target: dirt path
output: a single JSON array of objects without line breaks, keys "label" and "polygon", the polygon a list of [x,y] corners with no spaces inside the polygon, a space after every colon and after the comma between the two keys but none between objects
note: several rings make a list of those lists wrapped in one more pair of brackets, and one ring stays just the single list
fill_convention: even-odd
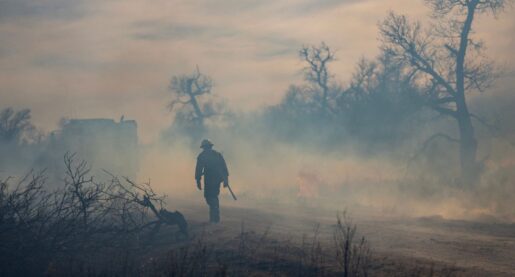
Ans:
[{"label": "dirt path", "polygon": [[515,276],[515,225],[483,224],[459,221],[449,221],[438,219],[408,219],[404,220],[365,221],[360,225],[363,231],[377,251],[409,257],[420,258],[453,265],[474,270],[476,269],[502,275]]},{"label": "dirt path", "polygon": [[[370,242],[375,253],[391,258],[417,260],[432,263],[458,267],[477,276],[515,276],[515,224],[501,224],[448,220],[437,218],[417,218],[379,217],[369,212],[351,212],[352,217],[358,228],[358,232],[366,237]],[[222,217],[223,223],[219,226],[224,230],[219,232],[218,236],[230,236],[238,233],[243,228],[259,233],[269,228],[270,235],[280,239],[301,240],[302,236],[311,236],[316,225],[320,224],[320,239],[332,244],[332,229],[335,222],[335,212],[311,210],[305,209],[301,212],[296,210],[280,211],[267,207],[260,209],[222,206]],[[199,203],[176,203],[192,224],[192,228],[201,228],[207,218],[207,207]]]}]

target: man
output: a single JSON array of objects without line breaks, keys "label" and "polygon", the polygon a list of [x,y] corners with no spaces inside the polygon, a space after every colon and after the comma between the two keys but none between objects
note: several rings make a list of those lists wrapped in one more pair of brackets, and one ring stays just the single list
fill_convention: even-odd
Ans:
[{"label": "man", "polygon": [[224,183],[224,187],[228,187],[228,177],[229,175],[226,163],[222,155],[218,152],[212,149],[214,144],[205,138],[201,143],[201,148],[204,150],[198,155],[195,173],[195,177],[198,189],[202,191],[201,180],[202,174],[204,177],[204,196],[209,207],[210,223],[217,223],[220,221],[219,202],[218,196],[220,192],[220,185],[222,181]]}]

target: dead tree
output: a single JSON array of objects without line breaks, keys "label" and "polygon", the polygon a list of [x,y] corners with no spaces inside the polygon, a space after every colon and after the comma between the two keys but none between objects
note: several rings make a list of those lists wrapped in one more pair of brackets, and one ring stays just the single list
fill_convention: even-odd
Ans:
[{"label": "dead tree", "polygon": [[364,236],[356,238],[357,227],[350,219],[345,211],[342,213],[337,213],[337,223],[333,235],[336,248],[336,253],[337,261],[343,272],[343,276],[368,276],[371,254],[370,246]]},{"label": "dead tree", "polygon": [[211,78],[201,73],[197,66],[196,71],[188,75],[181,75],[172,77],[169,87],[172,93],[173,98],[168,107],[170,111],[174,112],[174,120],[169,130],[165,133],[166,137],[171,138],[185,135],[190,139],[192,144],[196,145],[206,132],[209,125],[216,124],[228,114],[225,103],[212,93],[213,83]]},{"label": "dead tree", "polygon": [[305,73],[305,77],[307,81],[315,86],[313,89],[315,93],[321,95],[315,95],[319,98],[320,108],[325,112],[329,112],[333,110],[330,104],[330,86],[329,82],[331,77],[328,71],[328,64],[336,59],[333,52],[323,41],[320,46],[304,46],[299,52],[299,57],[309,65],[304,69]]},{"label": "dead tree", "polygon": [[347,89],[337,97],[338,109],[342,116],[341,118],[350,132],[355,136],[373,143],[398,143],[409,136],[409,123],[419,118],[413,116],[422,109],[417,98],[411,96],[416,94],[417,89],[413,77],[414,73],[405,66],[394,61],[388,52],[382,52],[375,60],[360,59]]},{"label": "dead tree", "polygon": [[172,112],[179,104],[178,112],[179,112],[188,117],[188,119],[196,123],[200,126],[204,126],[204,120],[217,114],[219,112],[214,108],[213,103],[207,102],[203,104],[201,98],[210,94],[213,84],[211,78],[201,73],[197,66],[196,70],[192,75],[173,76],[169,87],[173,95],[173,100],[169,103],[168,107]]},{"label": "dead tree", "polygon": [[6,108],[0,112],[0,141],[9,143],[10,142],[14,142],[18,143],[21,138],[28,133],[34,130],[34,127],[30,121],[31,117],[29,109],[25,109],[21,110],[15,112],[12,108]]},{"label": "dead tree", "polygon": [[[0,258],[6,266],[0,268],[0,276],[35,276],[42,275],[45,269],[51,264],[64,259],[81,259],[93,255],[101,255],[115,249],[133,250],[140,251],[148,246],[148,241],[140,240],[149,234],[148,227],[164,224],[178,225],[182,234],[187,235],[187,222],[179,212],[172,213],[162,208],[164,196],[160,196],[153,191],[149,183],[137,184],[127,179],[120,181],[114,177],[108,182],[98,182],[91,176],[88,163],[77,160],[74,154],[66,154],[64,158],[65,168],[64,184],[56,191],[47,191],[45,172],[31,172],[14,185],[12,177],[0,181]],[[161,211],[156,209],[155,204],[160,205]]]},{"label": "dead tree", "polygon": [[496,14],[505,7],[509,0],[426,0],[425,2],[432,8],[433,16],[437,21],[430,31],[425,32],[418,22],[411,23],[406,16],[391,13],[380,25],[380,30],[383,42],[383,50],[389,52],[400,61],[415,69],[417,73],[418,80],[425,88],[425,92],[422,96],[426,105],[441,114],[452,118],[457,122],[459,133],[461,176],[462,181],[468,183],[474,183],[478,178],[480,166],[476,156],[478,146],[466,99],[466,93],[473,90],[483,91],[490,87],[496,77],[496,73],[492,63],[481,56],[482,43],[471,39],[472,26],[476,15],[490,12]]}]

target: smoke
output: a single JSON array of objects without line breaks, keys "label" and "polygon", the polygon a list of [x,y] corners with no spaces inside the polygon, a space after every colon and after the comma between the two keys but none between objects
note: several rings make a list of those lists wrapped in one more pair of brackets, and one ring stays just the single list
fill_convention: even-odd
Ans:
[{"label": "smoke", "polygon": [[[515,194],[514,125],[512,121],[515,99],[510,93],[512,79],[502,80],[494,93],[487,95],[473,95],[470,99],[470,110],[482,120],[473,119],[479,144],[478,159],[483,162],[482,177],[478,185],[460,184],[456,179],[459,169],[458,145],[445,140],[434,141],[421,151],[427,138],[439,132],[458,137],[455,122],[425,111],[407,121],[392,121],[396,129],[404,135],[393,138],[378,136],[383,131],[354,133],[341,127],[345,122],[326,120],[322,115],[311,121],[296,118],[295,124],[283,114],[270,112],[275,107],[269,107],[262,110],[233,112],[225,118],[209,122],[201,137],[192,138],[191,133],[172,128],[162,131],[161,140],[143,144],[137,141],[142,129],[122,128],[131,121],[95,120],[64,121],[60,128],[41,139],[30,142],[1,142],[0,177],[21,176],[31,169],[40,170],[46,169],[50,186],[58,188],[62,180],[62,158],[66,152],[77,153],[77,158],[87,160],[97,180],[108,178],[103,169],[119,176],[127,176],[141,182],[150,181],[155,190],[169,196],[169,205],[179,209],[174,201],[179,200],[203,205],[203,195],[195,186],[194,171],[200,140],[204,137],[213,140],[216,149],[224,155],[229,167],[231,186],[240,199],[234,203],[226,190],[222,189],[222,204],[263,209],[290,209],[297,212],[307,209],[339,210],[343,209],[368,211],[379,215],[425,216],[440,216],[444,218],[515,222]],[[374,116],[395,112],[391,107],[383,109],[378,104],[374,109]],[[367,126],[370,118],[362,122],[361,130],[373,130],[378,124]],[[78,127],[70,122],[85,124],[90,127]]]},{"label": "smoke", "polygon": [[[318,134],[312,134],[307,130],[308,135],[297,140],[278,138],[266,123],[260,122],[258,115],[250,116],[239,116],[237,122],[221,127],[211,126],[204,135],[215,143],[215,149],[223,154],[229,166],[231,186],[239,198],[236,202],[232,201],[227,190],[222,189],[222,205],[227,205],[275,210],[289,210],[300,212],[304,209],[320,209],[331,211],[343,209],[365,211],[376,214],[420,217],[427,216],[439,216],[444,218],[504,222],[515,222],[515,205],[512,200],[515,193],[513,185],[515,163],[509,158],[513,150],[499,139],[488,140],[488,150],[481,142],[480,153],[489,151],[491,155],[485,160],[482,178],[478,185],[460,184],[456,178],[459,168],[458,145],[443,141],[434,143],[414,161],[409,160],[429,135],[442,130],[454,131],[454,121],[439,120],[424,124],[406,143],[389,150],[388,145],[374,146],[378,151],[374,153],[365,150],[370,143],[350,139],[329,143]],[[192,140],[185,135],[179,135],[171,142],[166,140],[143,147],[139,177],[141,181],[150,180],[158,190],[166,193],[170,198],[202,203],[204,198],[195,186],[194,169],[200,141]]]},{"label": "smoke", "polygon": [[[360,141],[348,136],[342,136],[343,140],[331,140],[324,138],[328,133],[318,133],[300,128],[295,132],[304,133],[303,137],[281,137],[268,123],[270,119],[261,113],[251,113],[235,116],[226,124],[208,126],[204,136],[215,142],[215,149],[223,154],[228,164],[231,186],[238,197],[238,201],[232,201],[227,190],[222,189],[222,204],[250,208],[299,211],[306,209],[321,209],[331,211],[344,209],[366,211],[379,215],[426,216],[440,216],[444,218],[511,222],[515,222],[515,205],[512,200],[515,195],[513,147],[510,142],[513,138],[513,124],[506,119],[511,112],[510,97],[502,96],[497,102],[493,96],[487,100],[478,97],[472,103],[473,110],[480,102],[483,108],[475,110],[489,120],[493,115],[482,111],[493,111],[496,106],[505,108],[495,110],[502,120],[498,125],[501,131],[493,135],[475,123],[480,143],[480,158],[485,156],[482,178],[477,186],[469,186],[457,183],[455,178],[459,161],[457,145],[444,141],[434,143],[414,161],[408,162],[426,138],[434,132],[449,130],[451,135],[455,127],[453,121],[439,120],[426,123],[413,131],[410,139],[395,147],[390,147],[386,144],[371,145],[369,141]],[[135,178],[139,182],[149,181],[157,192],[166,194],[172,207],[180,210],[175,200],[179,200],[203,205],[203,195],[195,187],[194,170],[200,142],[183,133],[176,134],[172,140],[166,139],[147,144],[131,144],[130,134],[124,133],[119,137],[113,132],[92,128],[86,134],[78,133],[63,140],[63,135],[73,130],[65,124],[61,129],[38,143],[11,146],[2,143],[2,177],[14,175],[21,176],[31,169],[46,169],[50,178],[49,183],[53,188],[58,187],[62,178],[62,154],[76,152],[79,159],[85,159],[93,168],[93,173],[98,180],[109,177],[101,169],[105,169],[117,175]],[[113,121],[104,121],[116,128],[122,125]],[[371,152],[367,147],[377,150]]]}]

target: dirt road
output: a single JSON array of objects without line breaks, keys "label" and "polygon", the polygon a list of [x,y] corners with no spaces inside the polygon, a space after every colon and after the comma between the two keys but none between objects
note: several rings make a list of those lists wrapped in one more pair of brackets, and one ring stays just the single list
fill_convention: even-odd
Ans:
[{"label": "dirt road", "polygon": [[[369,241],[374,252],[378,256],[414,264],[421,263],[448,266],[458,268],[461,275],[488,276],[515,276],[515,224],[485,223],[443,219],[438,217],[424,218],[413,218],[378,215],[368,211],[355,211],[349,210],[350,217],[357,226],[359,234],[365,236]],[[332,234],[335,222],[336,211],[324,211],[312,209],[284,209],[273,207],[250,208],[231,206],[222,206],[222,224],[216,226],[216,232],[213,236],[227,237],[237,234],[242,228],[258,233],[269,230],[269,236],[276,239],[299,240],[314,233],[315,226],[319,226],[320,240],[330,245],[333,241]],[[201,202],[196,203],[175,201],[175,207],[179,207],[190,221],[193,232],[198,232],[208,226],[205,222],[207,218],[207,207]]]}]

